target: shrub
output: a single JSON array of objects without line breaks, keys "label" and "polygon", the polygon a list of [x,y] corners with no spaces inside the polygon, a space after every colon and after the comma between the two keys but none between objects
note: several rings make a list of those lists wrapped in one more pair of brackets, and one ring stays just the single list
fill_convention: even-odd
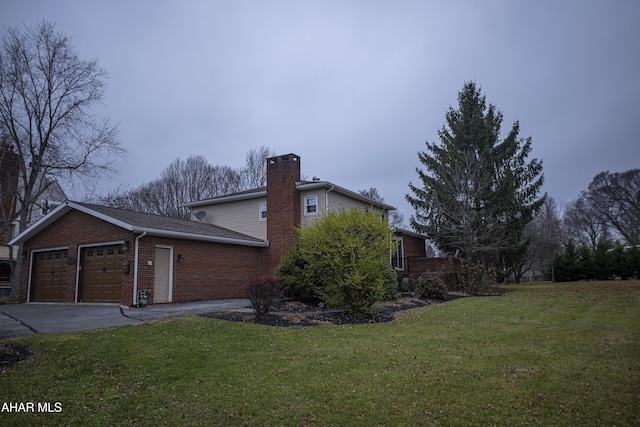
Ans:
[{"label": "shrub", "polygon": [[277,275],[292,293],[305,297],[318,298],[328,306],[347,306],[351,311],[360,313],[369,311],[372,304],[385,296],[384,284],[391,276],[389,269],[389,254],[391,231],[378,212],[354,209],[349,211],[329,212],[317,219],[313,225],[304,226],[300,229],[296,247],[285,256],[277,268]]},{"label": "shrub", "polygon": [[409,276],[406,276],[398,275],[399,279],[399,285],[398,285],[400,292],[415,292],[416,285],[415,284],[415,280]]},{"label": "shrub", "polygon": [[298,247],[296,245],[282,258],[276,270],[276,274],[281,281],[286,295],[299,299],[306,300],[315,298],[314,291],[312,283],[303,279],[308,262],[302,256]]},{"label": "shrub", "polygon": [[282,286],[279,280],[272,276],[259,275],[252,278],[250,281],[246,292],[255,313],[257,319],[259,320],[268,314],[271,308],[281,295],[282,291]]},{"label": "shrub", "polygon": [[492,289],[497,283],[497,275],[495,269],[485,267],[482,263],[478,262],[474,263],[464,263],[465,272],[459,273],[457,278],[461,288],[469,292],[475,292]]},{"label": "shrub", "polygon": [[383,289],[384,294],[383,297],[384,300],[389,301],[397,299],[398,289],[398,278],[399,276],[391,265],[389,264],[384,278]]},{"label": "shrub", "polygon": [[553,265],[555,280],[559,282],[582,280],[605,280],[617,278],[625,279],[635,277],[637,278],[640,270],[640,248],[636,246],[626,247],[620,244],[604,240],[598,241],[595,249],[584,245],[578,246],[571,240],[565,244],[564,252],[555,258]]},{"label": "shrub", "polygon": [[441,299],[446,299],[448,293],[448,289],[444,283],[439,277],[431,275],[422,276],[417,279],[416,286],[416,293],[419,298]]}]

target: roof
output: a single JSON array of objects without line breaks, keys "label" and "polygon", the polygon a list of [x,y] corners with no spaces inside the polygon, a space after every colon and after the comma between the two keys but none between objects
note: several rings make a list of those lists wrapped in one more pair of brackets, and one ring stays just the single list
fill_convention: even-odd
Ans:
[{"label": "roof", "polygon": [[211,224],[169,217],[86,203],[68,201],[62,204],[28,228],[9,243],[16,244],[27,240],[40,232],[68,212],[74,209],[135,233],[145,233],[156,236],[193,240],[264,247],[269,246],[267,241],[259,239]]},{"label": "roof", "polygon": [[[298,181],[295,189],[300,191],[317,189],[320,188],[339,193],[373,206],[386,210],[396,210],[393,206],[380,202],[374,200],[339,186],[327,181]],[[258,188],[230,194],[204,200],[187,203],[182,206],[190,208],[236,201],[257,198],[264,198],[267,194],[266,186]]]},{"label": "roof", "polygon": [[360,201],[367,204],[387,210],[396,210],[393,206],[371,199],[360,194],[334,184],[328,181],[302,181],[297,184],[296,188],[300,191],[317,189],[321,188],[330,191],[334,191]]},{"label": "roof", "polygon": [[224,203],[233,201],[256,198],[266,197],[266,187],[262,187],[253,189],[229,194],[213,198],[197,201],[186,203],[181,206],[190,208],[214,204]]},{"label": "roof", "polygon": [[411,236],[417,238],[426,240],[429,238],[426,236],[418,233],[407,229],[396,227],[395,226],[394,231],[395,234]]}]

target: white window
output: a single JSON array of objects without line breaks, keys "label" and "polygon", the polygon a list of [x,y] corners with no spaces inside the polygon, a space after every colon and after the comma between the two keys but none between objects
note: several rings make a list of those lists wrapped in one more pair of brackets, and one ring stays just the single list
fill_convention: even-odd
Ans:
[{"label": "white window", "polygon": [[318,210],[317,203],[317,196],[306,196],[305,198],[304,215],[317,215]]},{"label": "white window", "polygon": [[391,263],[394,268],[398,270],[404,270],[404,262],[403,243],[403,239],[394,239],[394,242],[395,250],[392,256]]},{"label": "white window", "polygon": [[266,202],[260,202],[259,205],[259,220],[262,221],[266,220],[267,216],[267,206]]}]

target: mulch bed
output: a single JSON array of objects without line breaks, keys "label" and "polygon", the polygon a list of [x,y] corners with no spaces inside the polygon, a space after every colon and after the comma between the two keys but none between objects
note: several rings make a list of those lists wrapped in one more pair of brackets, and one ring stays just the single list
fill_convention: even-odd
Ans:
[{"label": "mulch bed", "polygon": [[23,360],[25,360],[33,355],[33,350],[29,347],[18,343],[6,342],[0,342],[0,373],[4,373],[7,368]]},{"label": "mulch bed", "polygon": [[375,303],[371,314],[354,314],[345,309],[336,309],[324,308],[316,304],[294,300],[288,300],[278,301],[266,316],[257,321],[253,310],[208,313],[201,316],[231,321],[253,323],[271,326],[290,327],[356,324],[379,323],[388,322],[394,320],[399,312],[414,308],[437,304],[462,297],[458,295],[451,295],[445,300],[421,299],[404,296],[394,301]]}]

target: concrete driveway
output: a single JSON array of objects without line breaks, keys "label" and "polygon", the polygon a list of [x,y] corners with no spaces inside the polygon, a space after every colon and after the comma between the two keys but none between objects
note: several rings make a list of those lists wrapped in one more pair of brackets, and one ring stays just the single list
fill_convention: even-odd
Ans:
[{"label": "concrete driveway", "polygon": [[127,325],[164,319],[177,316],[190,315],[196,315],[218,311],[243,310],[251,311],[248,299],[226,299],[175,304],[161,304],[138,308],[127,307],[116,304],[95,304],[33,303],[0,305],[0,339],[15,337],[37,333],[46,333],[51,334],[85,330]]}]

